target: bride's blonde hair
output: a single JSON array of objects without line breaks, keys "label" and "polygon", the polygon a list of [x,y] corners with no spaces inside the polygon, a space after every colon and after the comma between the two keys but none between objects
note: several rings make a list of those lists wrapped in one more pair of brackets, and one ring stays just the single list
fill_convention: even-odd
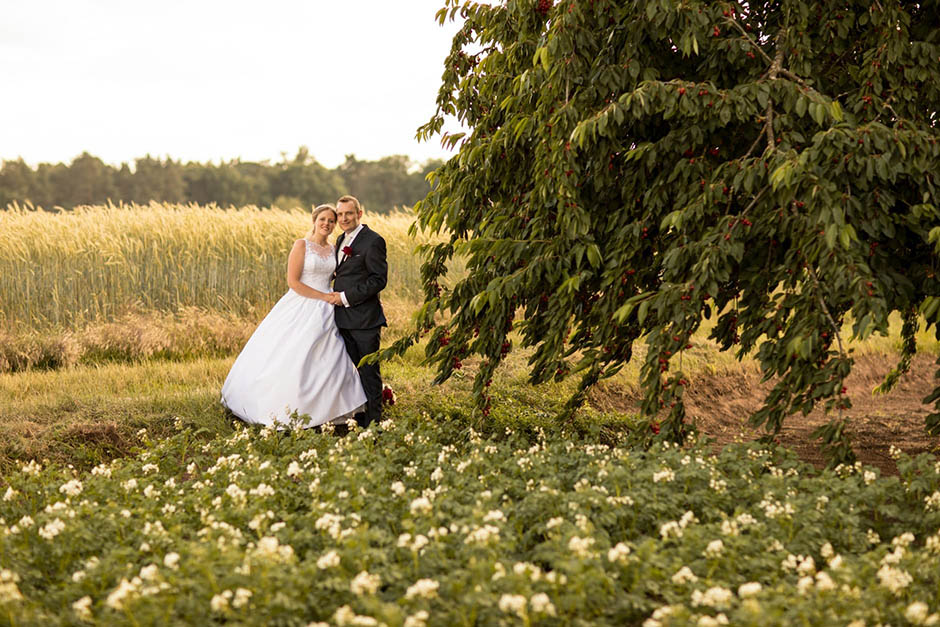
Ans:
[{"label": "bride's blonde hair", "polygon": [[[318,216],[325,211],[330,210],[334,215],[334,220],[336,219],[337,215],[335,206],[331,204],[327,203],[318,206],[313,209],[311,221],[314,225]],[[312,239],[314,230],[312,225],[305,235],[305,239]]]}]

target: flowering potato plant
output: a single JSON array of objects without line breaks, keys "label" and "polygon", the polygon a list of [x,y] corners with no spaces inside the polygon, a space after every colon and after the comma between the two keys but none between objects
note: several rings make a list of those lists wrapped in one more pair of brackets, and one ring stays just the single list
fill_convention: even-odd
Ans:
[{"label": "flowering potato plant", "polygon": [[395,406],[378,430],[352,430],[345,438],[304,430],[241,429],[209,441],[188,429],[146,446],[136,457],[99,465],[87,473],[32,461],[3,479],[0,489],[0,621],[9,624],[80,624],[137,625],[228,623],[267,625],[384,625],[543,624],[748,625],[843,622],[932,624],[938,620],[936,593],[940,580],[940,465],[933,458],[897,456],[901,477],[881,477],[877,471],[855,465],[818,473],[786,452],[736,444],[715,455],[702,443],[683,448],[659,443],[648,452],[538,429],[483,437],[464,421],[405,412]]}]

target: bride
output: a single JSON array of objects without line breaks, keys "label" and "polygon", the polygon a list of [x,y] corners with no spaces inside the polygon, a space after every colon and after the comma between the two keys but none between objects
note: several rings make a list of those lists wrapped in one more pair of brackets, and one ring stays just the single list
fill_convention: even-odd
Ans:
[{"label": "bride", "polygon": [[249,423],[267,425],[277,423],[286,426],[294,410],[305,420],[301,426],[311,427],[329,422],[343,422],[364,406],[367,400],[358,373],[347,352],[334,320],[334,306],[325,300],[331,292],[330,281],[336,266],[334,250],[327,239],[336,225],[336,213],[333,205],[325,204],[314,208],[312,229],[305,238],[295,241],[288,260],[287,282],[290,289],[274,306],[255,331],[233,364],[221,391],[222,403],[239,418]]}]

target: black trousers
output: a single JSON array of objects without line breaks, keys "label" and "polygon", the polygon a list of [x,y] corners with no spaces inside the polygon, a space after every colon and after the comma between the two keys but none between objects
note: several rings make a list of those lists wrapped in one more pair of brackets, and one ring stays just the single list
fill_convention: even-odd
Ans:
[{"label": "black trousers", "polygon": [[[362,365],[358,369],[363,388],[367,399],[367,407],[365,413],[356,415],[356,419],[360,426],[366,427],[372,423],[380,421],[382,416],[382,384],[379,363]],[[339,329],[348,353],[354,364],[358,364],[362,357],[379,350],[380,344],[381,326],[369,329]]]}]

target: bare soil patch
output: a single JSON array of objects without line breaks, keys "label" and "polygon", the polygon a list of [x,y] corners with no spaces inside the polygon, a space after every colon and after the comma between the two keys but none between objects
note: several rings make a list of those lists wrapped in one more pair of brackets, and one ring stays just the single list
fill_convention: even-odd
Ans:
[{"label": "bare soil patch", "polygon": [[[883,474],[897,474],[897,469],[888,452],[892,445],[911,455],[940,452],[940,437],[926,435],[923,420],[932,410],[922,402],[935,385],[936,359],[929,355],[918,355],[914,358],[910,372],[902,377],[893,391],[886,395],[873,395],[872,390],[882,382],[886,373],[897,364],[893,355],[860,355],[845,386],[854,406],[844,413],[850,419],[849,434],[859,462],[880,468]],[[712,374],[700,373],[691,380],[686,396],[687,415],[702,433],[714,439],[718,446],[738,441],[755,439],[763,433],[748,426],[747,417],[759,408],[773,382],[762,383],[757,366],[738,366],[733,370]],[[827,465],[817,442],[809,437],[816,428],[833,418],[818,408],[806,416],[798,413],[787,418],[778,437],[781,444],[795,451],[803,459],[821,468]],[[629,412],[639,411],[639,392],[608,387],[592,396],[591,402],[601,408]]]}]

